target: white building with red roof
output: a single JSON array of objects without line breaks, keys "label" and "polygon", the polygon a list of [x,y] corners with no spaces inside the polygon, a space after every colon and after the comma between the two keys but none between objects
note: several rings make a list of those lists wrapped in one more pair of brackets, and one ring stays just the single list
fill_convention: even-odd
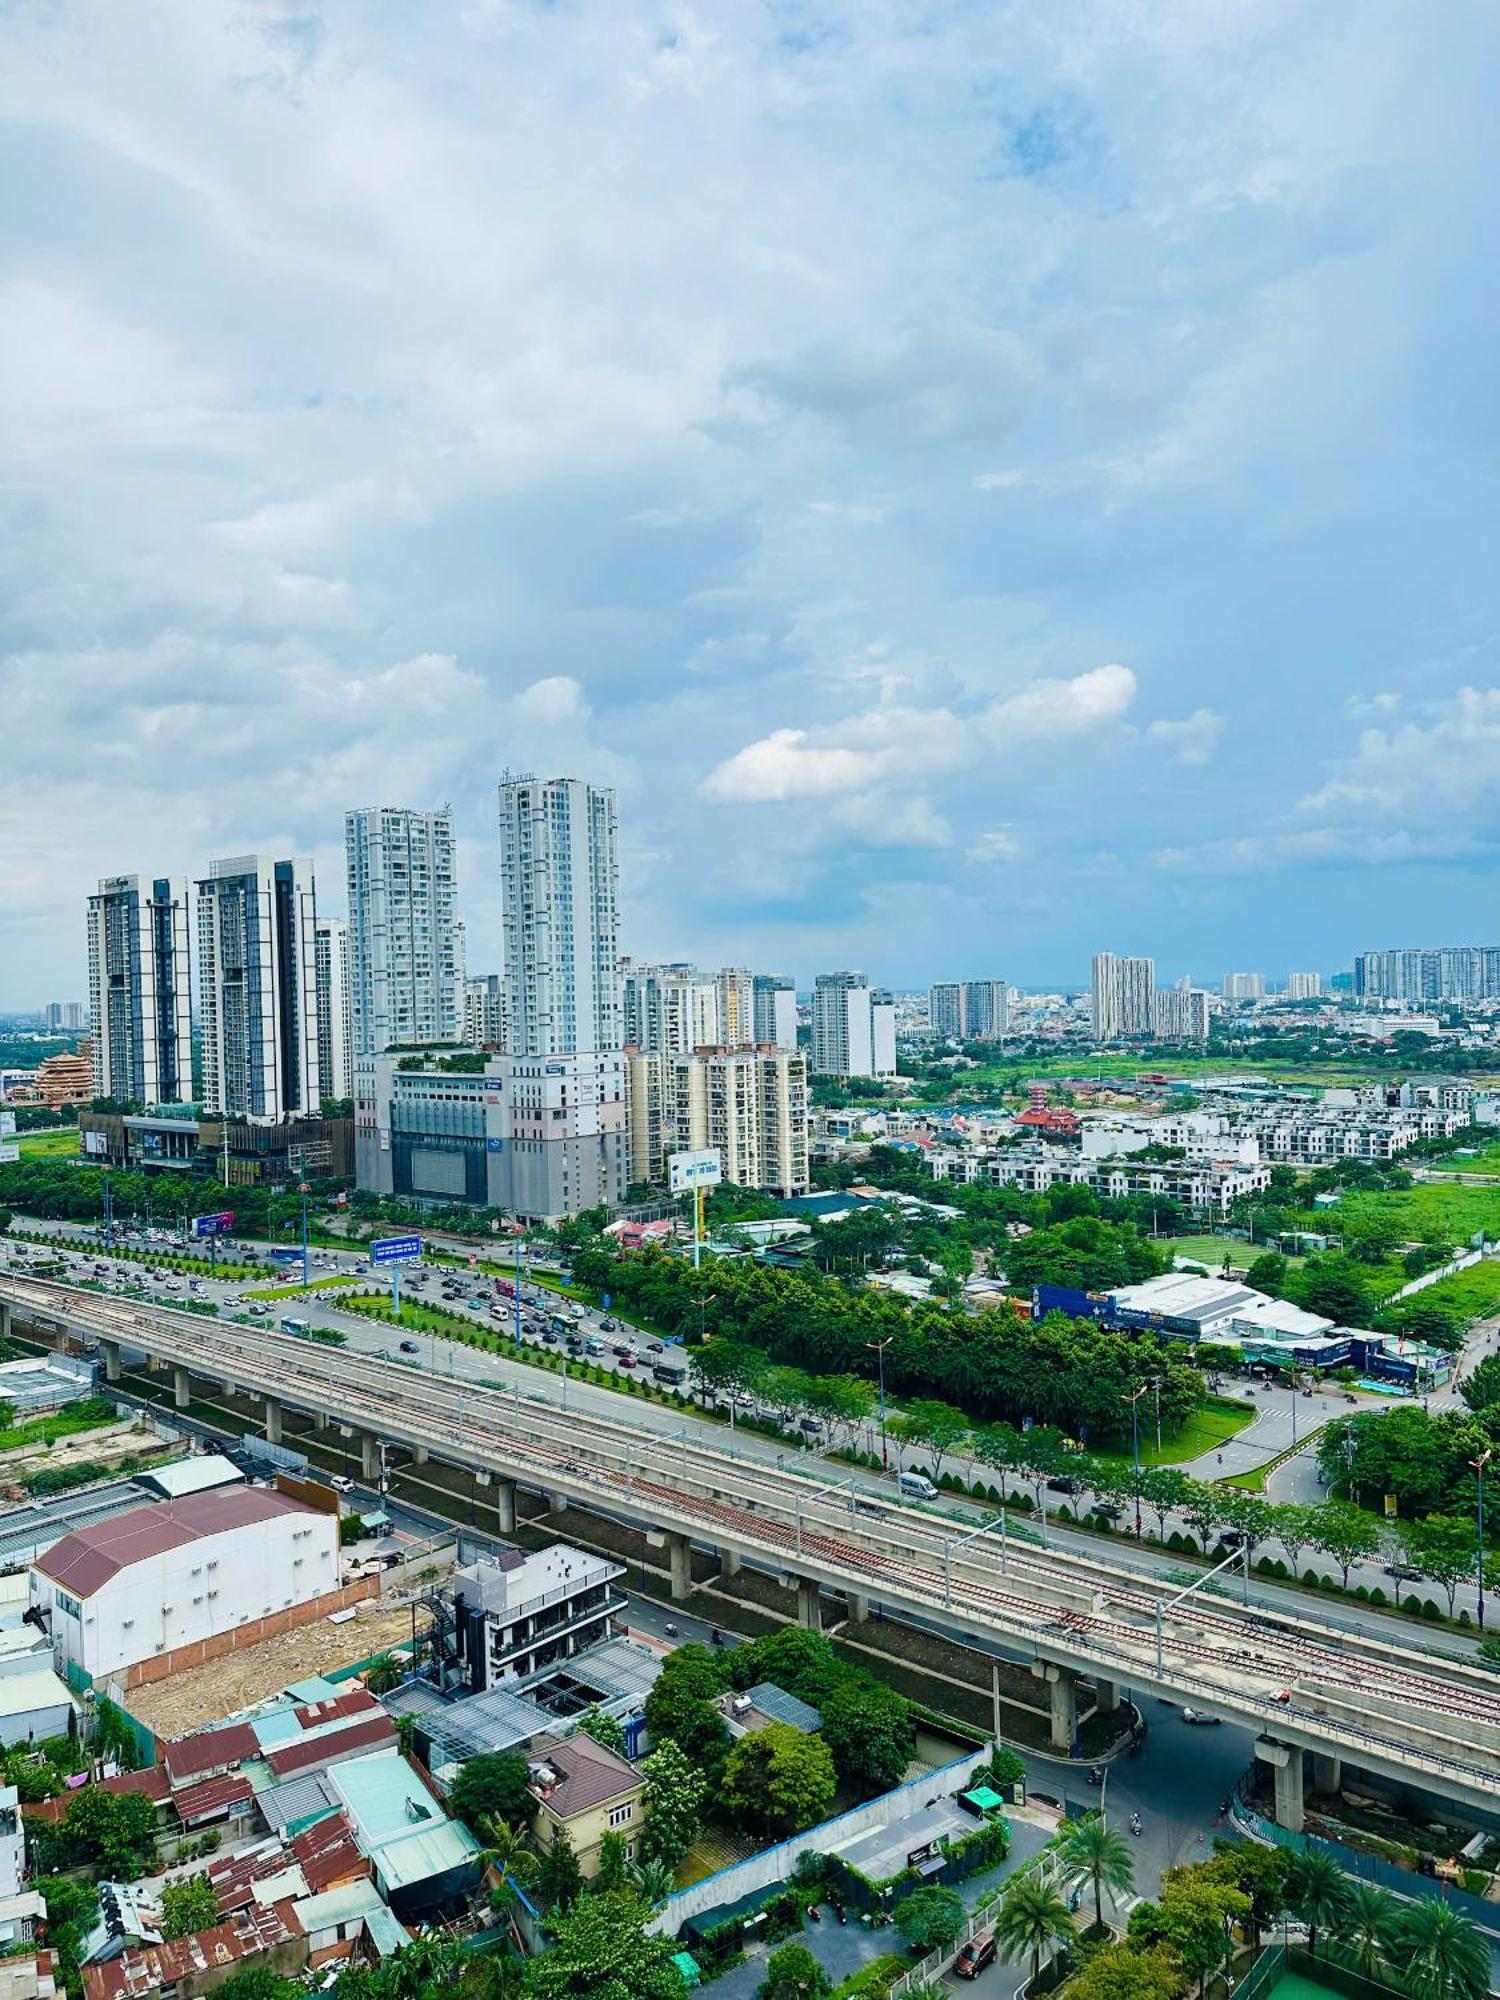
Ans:
[{"label": "white building with red roof", "polygon": [[268,1488],[240,1487],[201,1492],[168,1502],[145,1505],[69,1535],[37,1559],[32,1571],[32,1602],[48,1623],[56,1652],[97,1683],[135,1665],[222,1638],[339,1589],[338,1520]]}]

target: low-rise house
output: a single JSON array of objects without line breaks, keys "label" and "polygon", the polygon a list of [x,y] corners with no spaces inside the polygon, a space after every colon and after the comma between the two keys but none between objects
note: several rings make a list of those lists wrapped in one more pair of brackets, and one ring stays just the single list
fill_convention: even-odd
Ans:
[{"label": "low-rise house", "polygon": [[530,1785],[538,1807],[537,1829],[539,1844],[545,1849],[558,1829],[565,1833],[577,1857],[582,1874],[588,1880],[598,1871],[601,1844],[606,1833],[618,1833],[626,1840],[627,1851],[633,1858],[644,1822],[644,1777],[625,1760],[582,1733],[553,1745],[530,1765]]}]

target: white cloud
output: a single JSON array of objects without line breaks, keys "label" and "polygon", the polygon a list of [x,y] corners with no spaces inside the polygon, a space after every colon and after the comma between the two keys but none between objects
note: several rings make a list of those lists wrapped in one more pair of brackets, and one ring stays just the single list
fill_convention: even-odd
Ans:
[{"label": "white cloud", "polygon": [[826,796],[863,787],[882,774],[887,753],[812,744],[807,730],[783,728],[744,748],[711,772],[700,787],[707,797],[722,802],[761,802]]},{"label": "white cloud", "polygon": [[1151,723],[1145,732],[1148,742],[1160,745],[1175,762],[1188,766],[1201,766],[1211,760],[1226,726],[1226,718],[1211,709],[1201,707],[1183,720],[1158,720]]},{"label": "white cloud", "polygon": [[1474,810],[1500,795],[1500,687],[1463,687],[1448,701],[1427,706],[1427,722],[1412,721],[1389,731],[1373,728],[1361,733],[1354,755],[1335,765],[1335,776],[1299,802],[1300,812],[1417,821],[1447,820],[1454,814]]},{"label": "white cloud", "polygon": [[1024,850],[1020,840],[1010,827],[991,828],[979,834],[969,847],[969,852],[975,860],[992,863],[1008,863],[1020,859]]},{"label": "white cloud", "polygon": [[990,705],[979,719],[990,738],[1001,747],[1072,736],[1098,729],[1123,718],[1134,700],[1137,686],[1135,674],[1125,666],[1111,663],[1069,679],[1042,679]]},{"label": "white cloud", "polygon": [[1420,836],[1404,830],[1383,834],[1368,834],[1330,826],[1296,832],[1268,833],[1160,849],[1152,857],[1157,868],[1175,874],[1257,874],[1278,868],[1331,866],[1364,868],[1468,858],[1484,853],[1483,844],[1461,830]]},{"label": "white cloud", "polygon": [[512,704],[514,714],[520,721],[542,725],[587,720],[589,709],[582,686],[574,677],[553,675],[533,683],[515,697]]},{"label": "white cloud", "polygon": [[837,824],[864,844],[877,847],[911,847],[941,849],[953,844],[953,831],[948,822],[923,796],[902,796],[887,790],[841,800],[832,810]]}]

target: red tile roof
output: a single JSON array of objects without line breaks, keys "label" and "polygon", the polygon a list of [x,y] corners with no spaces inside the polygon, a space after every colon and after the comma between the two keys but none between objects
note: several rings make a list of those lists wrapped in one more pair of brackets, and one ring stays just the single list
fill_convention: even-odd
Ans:
[{"label": "red tile roof", "polygon": [[128,1949],[117,1958],[83,1967],[85,2000],[141,2000],[165,1987],[189,1979],[199,1983],[207,1972],[222,1969],[226,1975],[240,1964],[269,1952],[303,1934],[290,1899],[272,1907],[255,1906],[236,1913],[231,1919],[194,1934],[159,1944]]},{"label": "red tile roof", "polygon": [[231,1724],[223,1727],[201,1731],[169,1742],[163,1752],[163,1762],[174,1789],[200,1777],[230,1769],[259,1754],[259,1743],[248,1724]]},{"label": "red tile roof", "polygon": [[55,1824],[61,1824],[71,1800],[83,1789],[95,1789],[109,1793],[138,1793],[150,1798],[159,1806],[171,1796],[171,1786],[164,1767],[156,1766],[141,1770],[124,1772],[95,1782],[92,1786],[71,1788],[59,1797],[23,1806],[23,1817]]},{"label": "red tile roof", "polygon": [[368,1714],[382,1709],[375,1696],[362,1686],[358,1686],[349,1691],[325,1702],[305,1704],[294,1708],[295,1717],[303,1730],[311,1730],[355,1714]]},{"label": "red tile roof", "polygon": [[77,1597],[86,1598],[123,1570],[191,1542],[271,1520],[289,1512],[312,1514],[302,1503],[269,1488],[241,1487],[210,1490],[177,1500],[144,1505],[67,1536],[36,1560],[35,1567]]},{"label": "red tile roof", "polygon": [[320,1768],[344,1758],[394,1740],[397,1731],[389,1715],[377,1705],[378,1713],[353,1719],[341,1728],[328,1730],[266,1752],[265,1762],[279,1781],[304,1772]]},{"label": "red tile roof", "polygon": [[228,1813],[232,1806],[254,1798],[253,1790],[248,1779],[237,1772],[213,1776],[183,1788],[174,1795],[174,1806],[184,1826]]}]

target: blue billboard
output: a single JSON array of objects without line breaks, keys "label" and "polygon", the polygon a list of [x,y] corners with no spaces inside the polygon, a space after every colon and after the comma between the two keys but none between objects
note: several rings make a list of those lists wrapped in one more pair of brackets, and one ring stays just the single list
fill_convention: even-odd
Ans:
[{"label": "blue billboard", "polygon": [[423,1240],[418,1234],[373,1240],[369,1246],[370,1261],[376,1264],[388,1264],[420,1258],[423,1250]]}]

